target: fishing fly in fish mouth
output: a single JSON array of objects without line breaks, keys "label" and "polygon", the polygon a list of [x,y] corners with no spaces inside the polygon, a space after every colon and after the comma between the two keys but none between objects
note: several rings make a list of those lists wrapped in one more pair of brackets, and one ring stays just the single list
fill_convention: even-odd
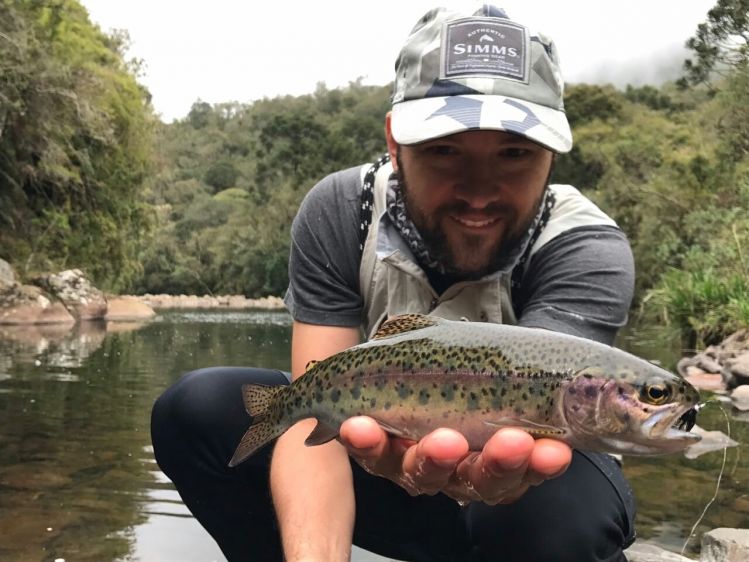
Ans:
[{"label": "fishing fly in fish mouth", "polygon": [[307,445],[320,445],[338,437],[339,425],[352,416],[364,415],[375,419],[390,435],[417,440],[438,427],[454,428],[465,436],[471,449],[478,451],[499,428],[510,427],[523,429],[535,437],[556,438],[580,450],[639,455],[655,455],[681,451],[701,438],[690,432],[695,423],[699,394],[686,380],[651,363],[616,348],[574,336],[537,329],[485,323],[455,321],[409,313],[386,321],[373,339],[308,366],[306,374],[286,387],[243,386],[245,406],[253,421],[228,464],[237,465],[303,418],[317,418],[318,424],[306,440]]}]

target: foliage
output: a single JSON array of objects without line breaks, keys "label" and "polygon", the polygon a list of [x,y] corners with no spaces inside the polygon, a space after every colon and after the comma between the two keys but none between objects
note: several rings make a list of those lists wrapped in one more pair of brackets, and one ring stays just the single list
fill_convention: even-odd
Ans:
[{"label": "foliage", "polygon": [[382,128],[388,105],[389,87],[366,87],[354,81],[347,88],[331,90],[320,84],[313,95],[262,100],[251,104],[223,104],[214,106],[198,100],[185,119],[159,128],[156,143],[161,149],[156,174],[149,179],[146,195],[148,202],[159,209],[158,224],[151,243],[142,254],[143,275],[136,284],[137,292],[200,293],[239,293],[254,296],[283,294],[288,282],[287,272],[290,225],[302,198],[317,180],[336,170],[370,161],[385,150]]},{"label": "foliage", "polygon": [[[136,81],[142,62],[125,60],[128,36],[118,31],[107,37],[89,23],[85,12],[75,0],[5,0],[0,6],[0,255],[26,271],[67,266],[84,267],[109,289],[128,288],[138,292],[280,294],[286,289],[290,223],[303,196],[319,179],[336,170],[370,161],[385,150],[382,119],[389,108],[389,87],[367,87],[357,81],[342,89],[329,90],[321,83],[312,95],[213,105],[197,99],[186,118],[167,125],[154,121],[146,93]],[[556,159],[553,181],[577,185],[615,219],[631,240],[637,268],[636,300],[641,322],[673,324],[707,343],[748,320],[747,250],[749,243],[749,119],[748,0],[719,0],[688,44],[695,54],[680,85],[628,87],[623,91],[604,85],[574,84],[566,88],[565,107],[576,137],[573,151]],[[710,88],[689,85],[709,80]]]},{"label": "foliage", "polygon": [[708,12],[707,21],[698,26],[695,36],[687,41],[686,46],[694,52],[694,58],[685,61],[684,67],[686,75],[681,82],[682,87],[710,82],[714,73],[725,77],[725,72],[746,65],[749,61],[749,0],[718,0],[715,6]]},{"label": "foliage", "polygon": [[127,286],[140,271],[135,258],[143,231],[148,227],[149,211],[139,200],[139,190],[149,169],[151,115],[147,93],[136,81],[120,49],[127,45],[127,36],[121,33],[108,37],[90,23],[83,7],[75,0],[36,1],[30,0],[5,0],[0,6],[0,257],[12,260],[23,272],[76,266],[85,268],[101,285],[114,289]]},{"label": "foliage", "polygon": [[[745,212],[749,205],[749,67],[747,47],[749,36],[749,4],[744,0],[720,0],[688,44],[696,56],[686,67],[688,75],[678,85],[627,87],[624,92],[584,85],[570,87],[565,102],[575,127],[576,145],[570,153],[557,159],[554,181],[573,182],[596,200],[619,224],[631,240],[637,269],[636,302],[639,322],[669,324],[678,327],[690,342],[710,343],[749,322],[749,272],[745,250],[749,247],[749,220]],[[710,88],[688,85],[709,80]]]}]

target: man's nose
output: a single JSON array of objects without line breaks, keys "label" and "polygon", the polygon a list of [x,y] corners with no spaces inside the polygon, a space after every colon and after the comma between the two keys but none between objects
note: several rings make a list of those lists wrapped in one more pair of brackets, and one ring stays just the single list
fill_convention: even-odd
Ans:
[{"label": "man's nose", "polygon": [[501,193],[501,183],[498,178],[495,170],[479,170],[474,168],[466,171],[463,177],[457,184],[454,191],[457,198],[467,203],[473,208],[482,209],[499,200]]}]

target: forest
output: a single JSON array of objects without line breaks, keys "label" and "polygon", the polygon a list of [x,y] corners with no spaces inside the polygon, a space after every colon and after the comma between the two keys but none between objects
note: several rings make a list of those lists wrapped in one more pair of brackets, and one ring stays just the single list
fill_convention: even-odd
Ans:
[{"label": "forest", "polygon": [[[119,293],[282,295],[286,287],[290,225],[300,201],[315,182],[335,170],[372,160],[384,151],[383,118],[389,107],[390,85],[367,86],[356,80],[342,89],[328,89],[322,81],[310,95],[211,105],[197,99],[186,118],[162,124],[150,103],[149,93],[138,81],[141,61],[129,59],[127,33],[106,34],[90,22],[87,12],[76,0],[0,0],[0,257],[12,264],[21,277],[75,267],[83,269],[101,288]],[[573,152],[558,158],[552,182],[573,184],[598,203],[629,236],[636,259],[637,291],[632,316],[641,322],[670,325],[701,344],[711,343],[749,322],[749,0],[719,0],[686,44],[691,53],[679,82],[619,89],[607,85],[567,84],[564,101],[575,139]]]}]

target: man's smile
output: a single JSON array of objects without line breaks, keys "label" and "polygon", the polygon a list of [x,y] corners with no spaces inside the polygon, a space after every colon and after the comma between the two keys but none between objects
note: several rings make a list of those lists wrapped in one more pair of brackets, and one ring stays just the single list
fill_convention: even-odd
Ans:
[{"label": "man's smile", "polygon": [[449,215],[453,220],[466,227],[479,229],[488,227],[500,220],[499,216],[490,217],[482,216]]}]

